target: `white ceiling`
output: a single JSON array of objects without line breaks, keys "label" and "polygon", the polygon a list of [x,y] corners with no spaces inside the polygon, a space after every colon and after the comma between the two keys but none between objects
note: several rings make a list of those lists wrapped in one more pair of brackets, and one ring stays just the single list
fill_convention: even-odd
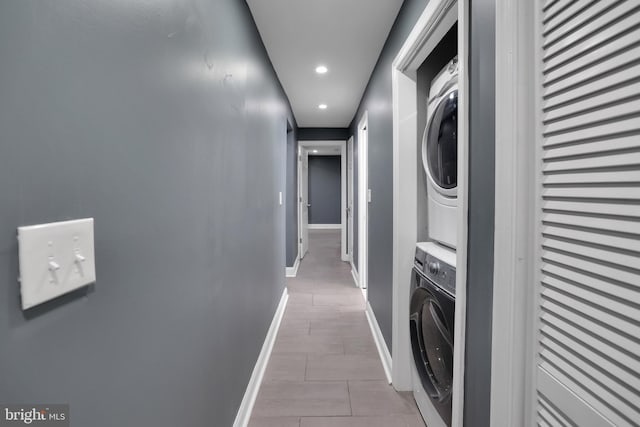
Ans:
[{"label": "white ceiling", "polygon": [[[247,0],[253,16],[276,72],[290,101],[299,127],[347,127],[353,118],[369,78],[403,0]],[[316,66],[321,64],[328,66],[329,72],[321,76],[315,72]],[[320,103],[328,104],[327,110],[317,109]]]}]

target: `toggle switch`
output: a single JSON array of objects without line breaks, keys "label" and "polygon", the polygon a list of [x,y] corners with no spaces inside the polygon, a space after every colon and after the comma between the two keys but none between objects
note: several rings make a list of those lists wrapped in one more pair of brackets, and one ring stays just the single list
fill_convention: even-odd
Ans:
[{"label": "toggle switch", "polygon": [[18,227],[20,286],[22,309],[25,310],[92,283],[96,281],[95,268],[93,218],[85,219]]},{"label": "toggle switch", "polygon": [[48,269],[52,272],[54,272],[60,269],[60,265],[56,262],[52,260],[50,260],[48,264]]}]

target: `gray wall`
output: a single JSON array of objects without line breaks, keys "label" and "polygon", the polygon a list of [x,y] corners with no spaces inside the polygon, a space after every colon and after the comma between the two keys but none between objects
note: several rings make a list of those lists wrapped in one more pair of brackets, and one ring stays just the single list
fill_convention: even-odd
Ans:
[{"label": "gray wall", "polygon": [[310,155],[308,165],[308,194],[310,207],[309,208],[309,224],[341,224],[341,156],[316,156]]},{"label": "gray wall", "polygon": [[[369,205],[369,228],[368,297],[379,324],[388,348],[391,349],[392,331],[392,247],[393,193],[392,152],[393,138],[392,109],[391,63],[427,4],[427,0],[405,0],[377,63],[357,112],[350,126],[350,135],[354,135],[354,142],[357,150],[357,125],[363,113],[368,110],[369,138],[368,160],[369,164],[369,187],[372,191],[372,201]],[[354,262],[357,267],[358,245],[354,245]],[[354,220],[358,222],[357,202],[354,211]],[[357,222],[354,226],[354,241],[357,242]],[[354,200],[358,200],[356,181]],[[356,153],[356,167],[358,159]]]},{"label": "gray wall", "polygon": [[292,268],[298,255],[298,211],[297,196],[298,192],[297,169],[297,162],[298,142],[295,128],[291,127],[287,134],[286,167],[286,193],[285,197],[286,211],[286,266]]},{"label": "gray wall", "polygon": [[469,76],[470,95],[469,152],[469,227],[468,231],[467,294],[465,388],[464,424],[480,427],[490,425],[491,340],[493,280],[493,254],[495,181],[494,176],[495,142],[495,0],[472,0],[470,4],[470,41]]},{"label": "gray wall", "polygon": [[349,137],[349,128],[299,128],[298,132],[298,136],[299,140],[304,141],[334,140],[341,140],[346,141]]},{"label": "gray wall", "polygon": [[[286,121],[294,121],[244,0],[191,0],[141,1],[23,0],[0,2],[0,328],[0,402],[70,403],[74,426],[231,426],[284,286],[285,246],[284,207],[278,205],[277,194],[285,188]],[[84,217],[95,217],[97,284],[25,313],[20,310],[16,236],[17,226]]]}]

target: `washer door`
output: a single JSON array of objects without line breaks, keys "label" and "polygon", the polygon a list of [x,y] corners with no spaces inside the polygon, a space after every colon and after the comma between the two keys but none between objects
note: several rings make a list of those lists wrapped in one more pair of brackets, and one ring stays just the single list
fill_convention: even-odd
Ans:
[{"label": "washer door", "polygon": [[439,402],[443,402],[450,398],[453,379],[453,330],[447,323],[445,313],[435,292],[425,287],[417,287],[412,294],[410,306],[410,329],[412,349],[416,366],[426,393]]},{"label": "washer door", "polygon": [[455,197],[457,184],[457,115],[458,93],[457,88],[453,88],[440,98],[436,107],[429,119],[423,138],[423,163],[429,178],[441,194],[448,197]]}]

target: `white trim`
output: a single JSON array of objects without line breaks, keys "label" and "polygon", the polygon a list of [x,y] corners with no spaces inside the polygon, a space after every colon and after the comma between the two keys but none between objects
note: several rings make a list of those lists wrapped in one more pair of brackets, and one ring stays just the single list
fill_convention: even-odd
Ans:
[{"label": "white trim", "polygon": [[288,295],[286,287],[283,291],[281,299],[277,308],[258,357],[234,422],[232,427],[246,427],[250,419],[251,415],[262,381],[275,341],[280,324],[284,314],[288,299]]},{"label": "white trim", "polygon": [[536,134],[535,130],[536,108],[536,69],[534,52],[539,52],[534,37],[534,21],[537,16],[534,9],[534,3],[527,0],[497,0],[496,5],[496,95],[495,206],[494,263],[491,391],[491,426],[528,425],[532,418],[534,371],[533,330],[535,279],[536,275],[534,242],[536,209]]},{"label": "white trim", "polygon": [[331,229],[333,230],[342,229],[342,228],[341,224],[309,224],[308,227],[310,230],[313,229],[320,229],[324,230]]},{"label": "white trim", "polygon": [[296,277],[300,264],[300,259],[299,254],[296,258],[294,263],[292,267],[286,267],[286,277]]},{"label": "white trim", "polygon": [[352,258],[350,263],[351,265],[351,273],[356,287],[360,288],[360,281],[358,273],[356,268],[353,262],[353,260]]},{"label": "white trim", "polygon": [[468,188],[468,132],[468,2],[452,0],[432,0],[428,4],[396,57],[392,65],[394,182],[393,209],[393,337],[392,350],[395,362],[393,366],[393,383],[396,390],[412,390],[410,343],[407,325],[410,277],[417,234],[417,209],[416,190],[418,136],[416,131],[417,109],[417,70],[453,24],[458,21],[459,96],[458,101],[458,190],[456,300],[454,340],[456,344],[454,351],[454,375],[452,411],[452,427],[463,427],[465,329],[466,325],[467,248]]},{"label": "white trim", "polygon": [[[353,241],[354,237],[354,225],[353,208],[355,205],[355,201],[353,200],[354,192],[355,163],[354,160],[354,138],[352,135],[347,142],[347,165],[348,163],[347,171],[348,175],[347,180],[347,210],[351,209],[350,213],[347,217],[348,240],[346,252],[348,256],[348,260],[353,264],[353,249],[355,246]],[[350,165],[350,171],[348,170]]]},{"label": "white trim", "polygon": [[372,308],[369,302],[367,302],[366,309],[366,316],[375,342],[383,367],[388,383],[392,384],[392,358],[387,346]]},{"label": "white trim", "polygon": [[341,223],[341,257],[342,261],[349,261],[349,256],[347,244],[347,169],[346,165],[347,161],[346,148],[346,140],[341,147]]},{"label": "white trim", "polygon": [[357,130],[358,132],[358,270],[360,286],[367,300],[368,268],[368,208],[369,202],[368,197],[369,193],[368,180],[368,112],[365,111],[358,122]]},{"label": "white trim", "polygon": [[[302,170],[303,156],[307,156],[306,149],[298,142],[297,165],[297,190],[296,201],[298,212],[298,255],[302,260],[306,253],[303,242],[304,233],[303,228],[303,207],[302,205],[303,201],[301,200],[303,192],[302,177]],[[307,216],[307,229],[308,227],[308,214]],[[308,175],[308,169],[307,171],[307,177]],[[308,181],[307,186],[308,188]]]},{"label": "white trim", "polygon": [[452,427],[463,427],[466,330],[467,296],[467,290],[469,279],[467,275],[468,243],[468,214],[469,162],[469,136],[468,132],[469,116],[469,18],[469,1],[460,1],[457,6],[458,24],[459,89],[458,94],[458,205],[456,264],[456,302],[454,318],[454,340],[455,344],[454,353],[452,411]]}]

